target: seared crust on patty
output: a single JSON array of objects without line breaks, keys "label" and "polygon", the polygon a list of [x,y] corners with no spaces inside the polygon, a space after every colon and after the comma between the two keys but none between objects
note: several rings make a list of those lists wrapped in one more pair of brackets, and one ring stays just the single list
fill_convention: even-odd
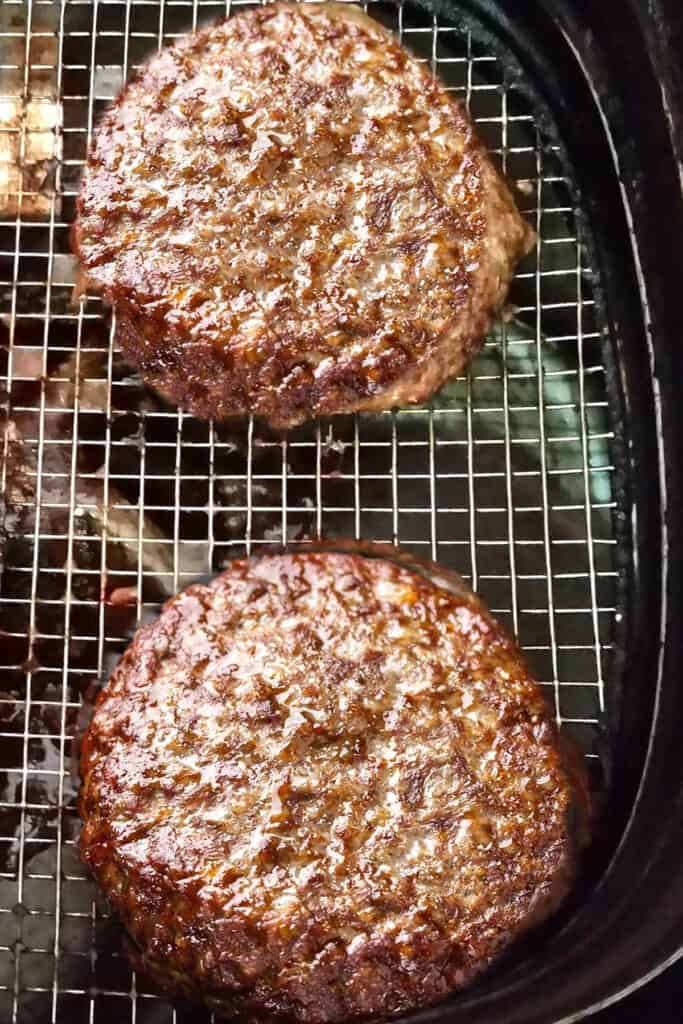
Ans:
[{"label": "seared crust on patty", "polygon": [[469,361],[503,300],[517,261],[534,239],[458,103],[389,33],[354,6],[342,4],[271,4],[240,14],[189,37],[153,57],[102,118],[95,135],[80,196],[73,238],[87,280],[117,312],[117,342],[148,383],[201,418],[258,412],[276,426],[290,426],[316,415],[386,408],[424,400]]},{"label": "seared crust on patty", "polygon": [[99,697],[82,749],[81,852],[140,950],[142,965],[159,984],[228,1015],[253,1014],[258,1021],[279,1017],[312,1024],[391,1016],[434,1002],[469,982],[518,935],[553,911],[573,880],[579,833],[571,819],[584,800],[561,763],[556,728],[517,648],[469,590],[454,592],[397,563],[357,555],[311,552],[238,561],[208,585],[193,585],[166,604],[158,620],[140,630]]}]

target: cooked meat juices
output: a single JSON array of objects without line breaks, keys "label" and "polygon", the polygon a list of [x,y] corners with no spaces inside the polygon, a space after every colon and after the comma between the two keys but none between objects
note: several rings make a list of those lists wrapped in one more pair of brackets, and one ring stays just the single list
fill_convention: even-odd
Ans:
[{"label": "cooked meat juices", "polygon": [[225,1015],[244,1013],[260,1021],[283,1018],[313,1024],[388,1017],[431,1003],[466,984],[521,933],[555,909],[573,879],[583,803],[580,786],[565,772],[550,714],[516,647],[470,591],[452,592],[398,563],[352,554],[308,553],[236,561],[209,585],[193,585],[166,604],[158,620],[140,630],[100,696],[82,750],[82,853],[138,947],[143,967],[168,991],[199,999]]},{"label": "cooked meat juices", "polygon": [[273,4],[243,13],[189,37],[154,57],[103,116],[95,135],[80,196],[73,239],[87,281],[116,310],[116,336],[126,358],[139,367],[146,381],[183,407],[203,418],[258,412],[277,427],[288,427],[319,414],[381,409],[423,401],[469,361],[503,301],[517,260],[532,245],[533,235],[483,149],[463,108],[388,33],[354,6]]}]

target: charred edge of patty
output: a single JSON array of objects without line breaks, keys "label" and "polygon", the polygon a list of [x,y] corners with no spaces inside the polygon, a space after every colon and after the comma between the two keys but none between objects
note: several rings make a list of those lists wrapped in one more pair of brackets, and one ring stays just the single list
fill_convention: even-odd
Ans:
[{"label": "charred edge of patty", "polygon": [[[166,890],[148,891],[141,875],[131,875],[118,863],[115,850],[99,847],[96,868],[91,854],[97,843],[98,828],[106,832],[106,821],[96,816],[94,833],[81,840],[81,855],[94,874],[126,932],[121,945],[133,969],[140,971],[163,997],[202,1005],[222,1018],[270,1024],[304,1021],[340,1021],[339,1015],[327,1016],[328,997],[322,985],[319,998],[303,1010],[286,992],[272,985],[268,972],[254,984],[227,968],[219,983],[217,977],[207,983],[199,962],[208,952],[197,933],[188,934],[179,922],[188,901],[170,886]],[[501,932],[496,948],[487,950],[488,955],[478,960],[464,962],[459,991],[471,985],[502,953],[511,953],[517,943],[558,911],[576,880],[581,850],[588,840],[587,828],[588,812],[587,795],[582,785],[572,787],[572,800],[567,811],[570,839],[549,886],[538,893],[512,932]],[[363,1012],[366,997],[365,985],[374,990],[379,976],[386,982],[395,971],[398,980],[406,965],[397,961],[395,947],[388,940],[376,949],[374,961],[377,977],[360,978],[350,984],[347,979],[339,996],[345,1004],[344,1020],[360,1022],[388,1020],[409,1011],[434,1005],[453,992],[438,987],[426,997],[415,1001],[400,983],[393,984],[395,1005],[380,1014]],[[438,964],[444,953],[441,943],[423,947],[418,967],[430,962]],[[165,947],[167,955],[142,948],[143,936],[153,928],[157,946]],[[241,940],[247,945],[251,939],[247,923]],[[573,783],[577,774],[574,766],[571,777]]]},{"label": "charred edge of patty", "polygon": [[[504,300],[515,265],[534,246],[536,236],[519,217],[517,236],[508,256],[508,265],[495,290],[471,321],[467,333],[462,336],[458,317],[424,355],[416,357],[402,348],[394,348],[378,356],[370,370],[358,359],[335,362],[319,377],[306,362],[282,362],[274,351],[268,366],[260,366],[251,374],[243,370],[227,348],[219,350],[209,341],[195,341],[190,348],[184,338],[166,332],[162,318],[150,318],[128,301],[117,302],[115,295],[105,295],[117,313],[116,339],[126,360],[139,367],[144,380],[165,397],[201,419],[223,419],[252,413],[264,417],[274,429],[289,429],[315,416],[382,410],[394,406],[421,404],[464,368],[480,350]],[[477,307],[477,296],[469,300],[472,307]],[[513,200],[509,197],[510,211],[514,210]],[[270,379],[270,386],[264,385],[264,378]]]}]

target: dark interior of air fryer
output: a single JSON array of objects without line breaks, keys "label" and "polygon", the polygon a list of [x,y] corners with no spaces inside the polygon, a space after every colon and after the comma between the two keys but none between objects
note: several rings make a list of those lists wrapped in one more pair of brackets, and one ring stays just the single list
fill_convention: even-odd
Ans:
[{"label": "dark interior of air fryer", "polygon": [[[132,70],[160,45],[227,10],[224,4],[151,3],[5,3],[3,10],[0,116],[3,511],[0,538],[0,1020],[24,1022],[198,1021],[197,1011],[173,1010],[133,974],[122,951],[120,933],[78,859],[77,773],[72,758],[85,711],[141,621],[153,618],[162,600],[192,580],[217,572],[233,555],[323,537],[393,543],[458,570],[516,635],[564,730],[584,752],[598,806],[610,782],[610,752],[605,717],[620,650],[620,595],[629,553],[620,536],[618,413],[590,232],[560,133],[513,54],[470,14],[439,18],[409,4],[371,3],[368,10],[400,35],[470,109],[480,134],[515,187],[518,204],[538,233],[539,246],[520,264],[505,311],[467,375],[451,382],[428,406],[381,414],[337,417],[276,435],[256,420],[208,425],[163,404],[123,362],[111,343],[112,323],[95,296],[73,297],[77,271],[68,240],[91,126]],[[575,901],[550,928],[555,930],[580,906],[619,836],[601,827]],[[512,967],[541,954],[538,935],[515,951]]]}]

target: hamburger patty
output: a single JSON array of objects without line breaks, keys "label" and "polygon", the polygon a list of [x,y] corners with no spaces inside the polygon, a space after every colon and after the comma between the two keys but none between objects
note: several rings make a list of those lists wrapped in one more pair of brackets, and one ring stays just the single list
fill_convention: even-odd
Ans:
[{"label": "hamburger patty", "polygon": [[208,585],[194,585],[167,602],[158,620],[139,631],[98,699],[82,750],[81,852],[139,949],[142,966],[161,986],[226,1014],[322,1023],[389,1016],[434,1002],[470,981],[519,934],[554,910],[574,878],[582,793],[563,767],[554,723],[517,649],[471,591],[448,589],[395,562],[340,553],[302,553],[238,561]]},{"label": "hamburger patty", "polygon": [[469,361],[504,299],[517,259],[531,246],[533,236],[476,137],[464,109],[385,30],[352,5],[269,5],[248,11],[191,36],[153,57],[101,119],[91,148],[73,236],[86,280],[115,308],[117,342],[148,383],[201,418],[258,412],[280,428],[319,414],[383,409],[424,400]]}]

